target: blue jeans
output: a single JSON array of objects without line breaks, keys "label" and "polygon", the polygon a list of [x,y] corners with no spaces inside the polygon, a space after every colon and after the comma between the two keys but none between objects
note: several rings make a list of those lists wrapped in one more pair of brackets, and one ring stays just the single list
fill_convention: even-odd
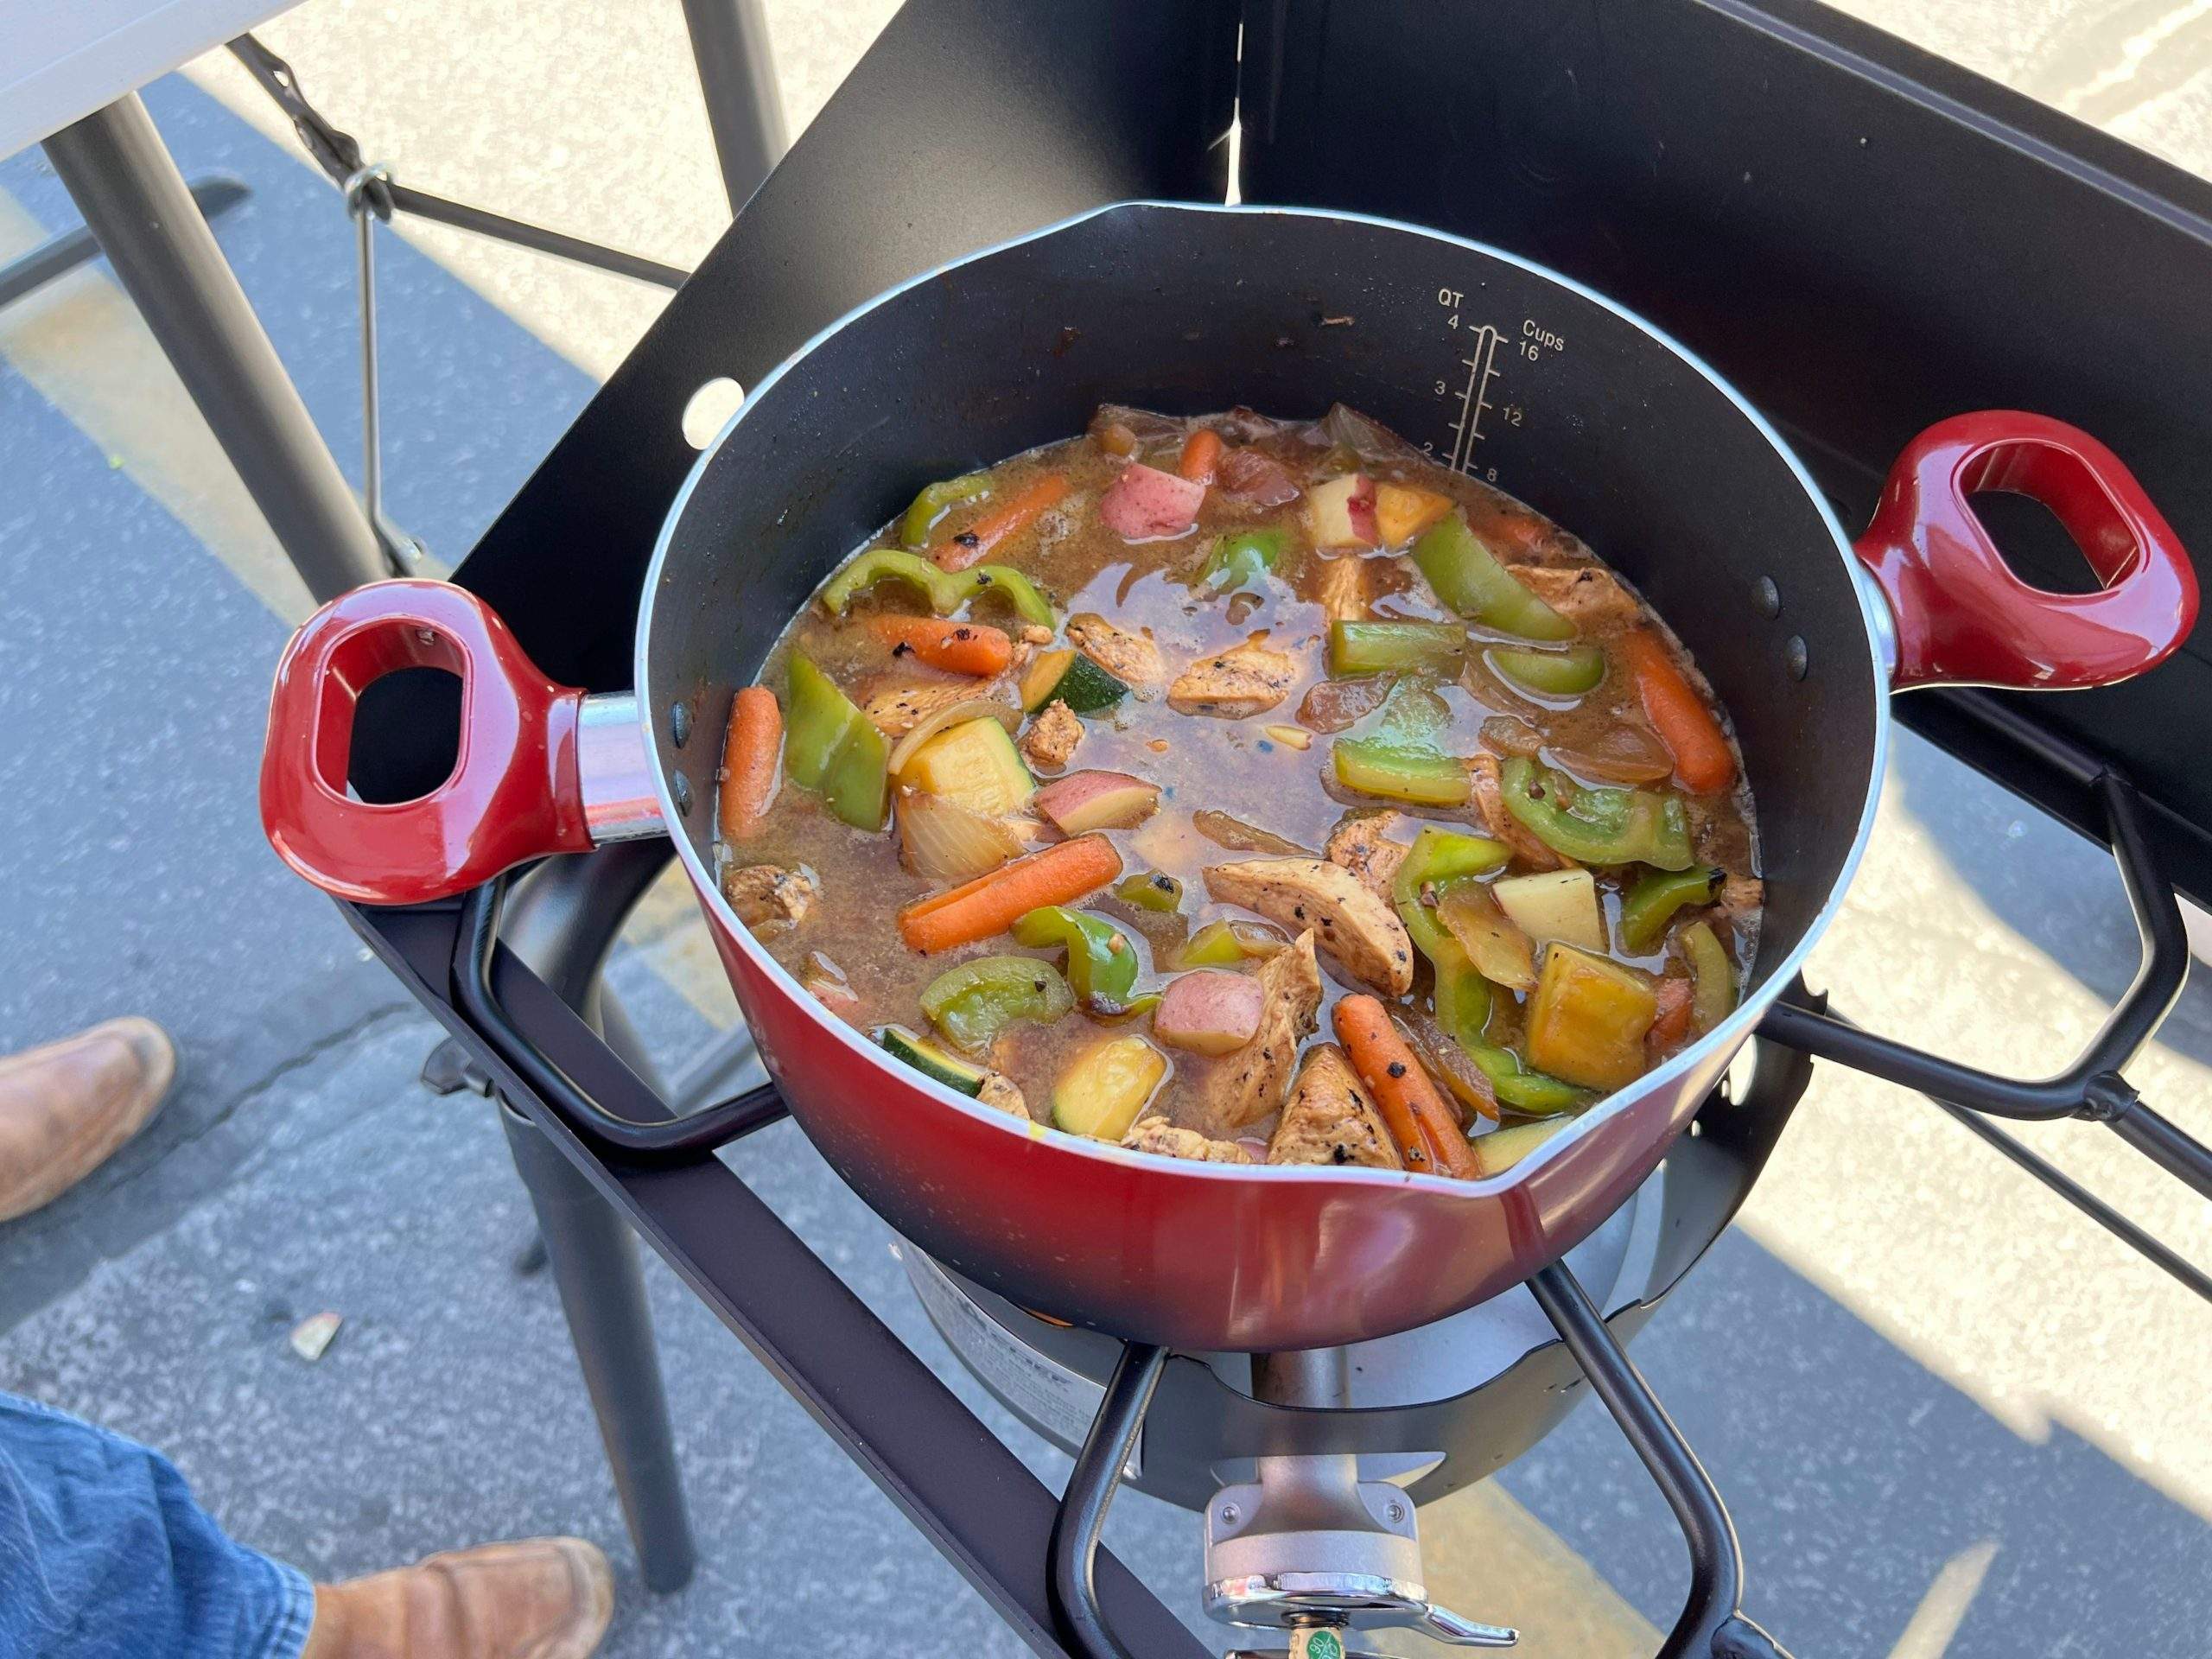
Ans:
[{"label": "blue jeans", "polygon": [[233,1542],[194,1501],[185,1480],[165,1459],[143,1446],[32,1402],[0,1392],[0,1659],[297,1659],[315,1611],[312,1587],[301,1573]]}]

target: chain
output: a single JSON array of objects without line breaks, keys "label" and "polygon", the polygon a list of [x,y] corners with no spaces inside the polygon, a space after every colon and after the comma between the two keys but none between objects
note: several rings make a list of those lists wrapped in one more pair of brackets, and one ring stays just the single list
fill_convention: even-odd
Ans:
[{"label": "chain", "polygon": [[[308,101],[291,66],[248,32],[227,42],[228,48],[291,120],[296,137],[334,184],[345,189],[365,164],[360,145],[351,135],[334,126]],[[389,221],[394,208],[389,181],[377,177],[368,181],[362,192],[378,218]]]},{"label": "chain", "polygon": [[397,212],[672,290],[681,286],[689,274],[685,270],[583,238],[531,224],[391,181],[374,170],[362,181],[366,159],[358,141],[329,121],[306,99],[292,67],[249,33],[226,42],[231,52],[290,120],[298,140],[334,186],[360,198],[377,218],[389,222]]}]

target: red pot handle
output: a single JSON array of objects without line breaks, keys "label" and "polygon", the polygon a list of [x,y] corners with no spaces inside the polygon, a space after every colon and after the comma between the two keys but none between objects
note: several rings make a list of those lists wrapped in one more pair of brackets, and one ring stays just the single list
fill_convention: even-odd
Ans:
[{"label": "red pot handle", "polygon": [[[1892,465],[1879,505],[1854,549],[1885,594],[1895,622],[1898,655],[1892,685],[1976,684],[2039,690],[2085,688],[2122,681],[2159,664],[2190,634],[2198,607],[2196,577],[2178,538],[2122,462],[2098,440],[2057,420],[2016,410],[1967,413],[1937,423],[1917,435]],[[2024,494],[2049,506],[2070,534],[2103,585],[2095,594],[2057,594],[2030,586],[2011,570],[1969,504],[1971,493],[1995,490]]]},{"label": "red pot handle", "polygon": [[[410,579],[371,583],[334,600],[305,621],[287,646],[276,671],[261,774],[260,801],[264,831],[283,861],[315,886],[349,901],[410,905],[454,894],[532,856],[590,848],[577,764],[581,690],[555,684],[535,666],[502,620],[474,594],[448,583]],[[354,715],[362,690],[388,672],[418,665],[447,668],[462,679],[460,750],[453,774],[425,796],[396,804],[366,804],[346,793]]]}]

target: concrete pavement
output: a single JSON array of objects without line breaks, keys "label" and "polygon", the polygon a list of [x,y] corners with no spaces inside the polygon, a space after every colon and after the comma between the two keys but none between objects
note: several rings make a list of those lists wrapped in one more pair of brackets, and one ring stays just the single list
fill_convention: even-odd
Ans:
[{"label": "concrete pavement", "polygon": [[[327,911],[267,857],[248,805],[266,668],[296,605],[104,276],[0,315],[0,533],[12,580],[0,607],[0,777],[29,812],[0,855],[10,906],[0,1047],[139,1007],[180,1033],[191,1075],[156,1128],[77,1196],[0,1234],[0,1381],[169,1448],[240,1536],[326,1574],[360,1571],[477,1536],[567,1528],[607,1544],[625,1577],[611,1654],[1014,1650],[971,1595],[667,1274],[652,1280],[705,1565],[691,1590],[657,1599],[638,1586],[548,1282],[507,1271],[527,1213],[482,1102],[429,1100],[410,1081],[433,1034]],[[1745,1216],[1640,1341],[1637,1356],[1721,1482],[1745,1541],[1755,1612],[1802,1653],[2187,1653],[2212,1620],[2212,1459],[2196,1384],[2212,1356],[2212,1315],[1920,1103],[1826,1068]],[[707,245],[724,214],[672,8],[359,6],[315,0],[268,31],[319,102],[413,181],[683,263]],[[1866,1023],[1986,1064],[2056,1065],[2126,978],[2134,941],[2104,857],[1909,738],[1901,744],[1876,846],[1815,976]],[[430,229],[385,259],[389,468],[395,516],[442,551],[462,550],[661,302],[652,293]],[[1658,1500],[1603,1416],[1586,1409],[1500,1483],[1424,1514],[1439,1591],[1465,1611],[1521,1622],[1535,1653],[1648,1653],[1680,1596],[1681,1551]],[[220,235],[341,461],[356,467],[350,250],[342,213],[255,93],[216,60],[150,100],[188,169],[230,168],[257,193]],[[2153,5],[2009,10],[1959,3],[1861,10],[2201,169],[2212,161],[2205,20]],[[941,1359],[875,1223],[786,1127],[743,1153],[746,1171],[901,1332]],[[658,906],[616,971],[660,1052],[680,1057],[728,1007],[680,904]],[[2212,1215],[2094,1131],[2060,1125],[2039,1141],[2197,1260],[2212,1260]],[[888,8],[772,11],[796,127]],[[2137,1081],[2187,1126],[2211,1135],[2212,994],[2193,990]],[[1137,1498],[1116,1508],[1114,1541],[1179,1607],[1191,1605],[1197,1542],[1190,1518]],[[0,163],[0,236],[67,222],[67,203],[34,157]],[[314,1367],[283,1346],[292,1321],[327,1306],[348,1325]],[[1060,1459],[1008,1424],[1007,1435],[1056,1480]],[[613,46],[586,64],[563,44],[611,28]]]}]

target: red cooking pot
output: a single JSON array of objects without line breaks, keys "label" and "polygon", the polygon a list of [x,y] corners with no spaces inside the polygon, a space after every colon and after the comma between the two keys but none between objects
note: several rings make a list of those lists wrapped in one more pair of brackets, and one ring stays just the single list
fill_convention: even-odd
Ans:
[{"label": "red cooking pot", "polygon": [[[2171,530],[2120,461],[2093,437],[2037,415],[1993,411],[1942,420],[1905,448],[1866,534],[1851,543],[1791,450],[1738,393],[1680,345],[1594,291],[1503,251],[1402,224],[1315,212],[1142,203],[1110,207],[931,271],[855,310],[766,378],[702,456],[664,522],[638,621],[635,693],[595,697],[546,681],[497,617],[459,587],[400,581],[358,589],[310,618],[285,651],[273,696],[260,798],[271,844],[308,881],[354,902],[410,905],[460,892],[524,859],[671,832],[767,1066],[805,1133],[862,1197],[932,1257],[1024,1306],[1141,1340],[1198,1350],[1293,1351],[1370,1338],[1447,1316],[1519,1281],[1580,1241],[1653,1170],[1834,915],[1870,831],[1889,731],[1888,690],[1936,683],[2069,689],[2113,683],[2156,665],[2189,634],[2198,603],[2193,571]],[[1251,1168],[1167,1161],[1008,1119],[901,1067],[805,995],[732,915],[709,872],[718,747],[729,701],[819,582],[925,483],[1079,430],[1103,400],[1192,413],[1239,402],[1288,417],[1346,403],[1565,524],[1633,582],[1688,643],[1734,716],[1758,810],[1767,902],[1758,959],[1736,1014],[1503,1176],[1477,1183],[1354,1168]],[[397,668],[446,667],[463,679],[461,753],[448,779],[417,800],[371,804],[347,795],[350,732],[362,689]],[[2063,595],[2026,587],[1999,557],[1968,499],[1995,490],[2043,500],[2077,541],[2101,588]]]}]

